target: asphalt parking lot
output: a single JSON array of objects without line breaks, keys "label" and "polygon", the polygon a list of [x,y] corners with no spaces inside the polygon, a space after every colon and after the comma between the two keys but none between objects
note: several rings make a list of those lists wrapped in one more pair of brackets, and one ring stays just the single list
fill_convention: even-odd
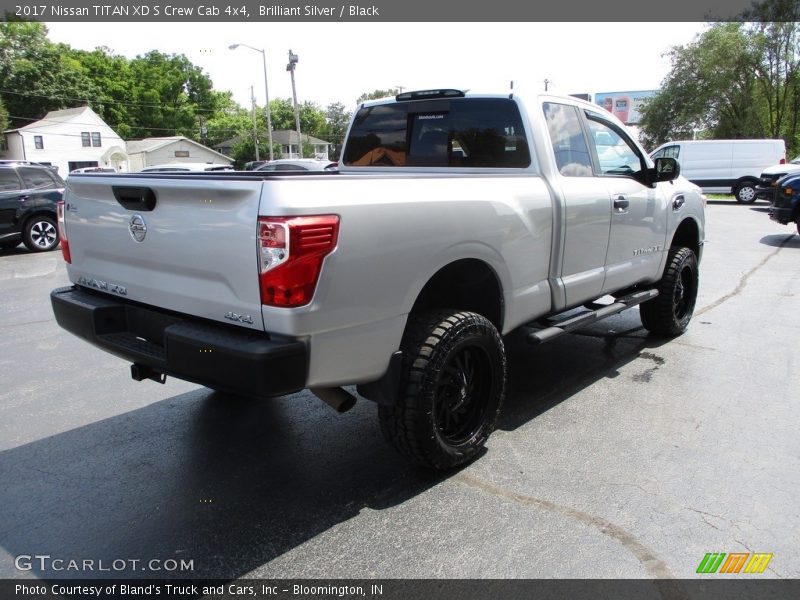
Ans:
[{"label": "asphalt parking lot", "polygon": [[[0,372],[0,578],[109,576],[103,573],[52,572],[46,564],[17,569],[19,555],[44,555],[67,560],[128,561],[111,576],[155,577],[440,578],[692,578],[706,552],[762,552],[774,554],[762,578],[800,578],[800,341],[800,235],[769,220],[763,207],[723,201],[708,204],[708,241],[701,266],[700,300],[691,327],[681,338],[665,342],[649,338],[639,326],[637,308],[536,349],[525,344],[520,334],[508,336],[509,391],[498,427],[484,456],[459,472],[434,478],[410,466],[381,440],[375,405],[364,400],[341,416],[306,392],[266,402],[237,401],[172,378],[164,385],[131,381],[127,364],[72,337],[55,324],[49,304],[49,290],[68,283],[60,253],[32,254],[22,248],[0,254]],[[144,564],[165,565],[167,560],[191,562],[191,571],[142,570]]]}]

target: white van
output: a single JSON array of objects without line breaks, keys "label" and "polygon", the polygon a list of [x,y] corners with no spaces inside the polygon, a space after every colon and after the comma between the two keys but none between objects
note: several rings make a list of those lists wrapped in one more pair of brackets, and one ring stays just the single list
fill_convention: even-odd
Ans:
[{"label": "white van", "polygon": [[785,142],[781,139],[740,139],[738,140],[702,140],[674,141],[661,145],[650,155],[654,159],[660,157],[672,157],[678,160],[682,175],[709,193],[732,193],[739,202],[753,203],[756,199],[756,186],[764,169],[772,165],[785,162]]}]

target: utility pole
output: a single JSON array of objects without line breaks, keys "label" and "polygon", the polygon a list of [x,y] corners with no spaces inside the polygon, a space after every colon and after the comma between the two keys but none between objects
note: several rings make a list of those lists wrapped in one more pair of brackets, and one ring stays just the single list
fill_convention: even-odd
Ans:
[{"label": "utility pole", "polygon": [[255,157],[256,161],[260,160],[259,153],[259,145],[257,129],[256,106],[256,100],[254,94],[253,86],[251,86],[252,115],[253,119],[253,133],[255,149]]},{"label": "utility pole", "polygon": [[269,102],[269,98],[266,63],[266,54],[264,49],[255,48],[246,44],[233,44],[229,46],[229,50],[234,50],[240,46],[244,47],[262,54],[263,71],[265,90],[265,109],[267,121],[267,126],[269,150],[269,160],[273,161],[273,140],[272,133],[271,112]]},{"label": "utility pole", "polygon": [[287,65],[286,70],[290,72],[291,78],[296,126],[298,138],[299,154],[300,154],[299,158],[303,158],[303,150],[298,107],[294,74],[296,65],[299,60],[298,56],[289,49],[289,62]]},{"label": "utility pole", "polygon": [[553,83],[552,81],[546,78],[545,80],[544,78],[544,84],[545,86],[544,91],[547,92],[549,84]]}]

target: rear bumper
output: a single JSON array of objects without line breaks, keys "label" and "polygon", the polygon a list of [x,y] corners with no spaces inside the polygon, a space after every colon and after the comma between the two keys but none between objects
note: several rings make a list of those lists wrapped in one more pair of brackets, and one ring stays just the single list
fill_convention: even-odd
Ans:
[{"label": "rear bumper", "polygon": [[161,373],[216,389],[248,396],[264,397],[292,393],[304,388],[308,369],[308,346],[302,341],[272,339],[267,333],[249,331],[157,309],[122,299],[88,291],[79,287],[66,287],[51,291],[51,303],[58,324],[75,335],[116,356]]}]

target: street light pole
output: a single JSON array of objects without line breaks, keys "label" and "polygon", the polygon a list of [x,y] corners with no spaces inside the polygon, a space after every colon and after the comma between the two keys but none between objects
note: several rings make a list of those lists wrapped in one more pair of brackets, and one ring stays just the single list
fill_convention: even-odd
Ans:
[{"label": "street light pole", "polygon": [[271,162],[274,159],[273,152],[273,143],[271,119],[271,112],[269,104],[269,99],[266,64],[266,55],[264,49],[260,49],[244,44],[231,44],[228,49],[234,50],[240,46],[253,50],[262,54],[264,80],[265,88],[265,109],[267,121],[268,140],[269,150],[269,158]]},{"label": "street light pole", "polygon": [[303,159],[303,150],[298,107],[297,101],[294,72],[296,65],[299,60],[298,56],[289,50],[289,62],[286,69],[290,72],[291,78],[296,126],[297,136],[298,134],[299,158]]},{"label": "street light pole", "polygon": [[251,97],[252,107],[253,127],[254,141],[255,153],[255,157],[256,161],[260,161],[259,152],[259,144],[257,131],[256,108],[256,100],[254,95],[253,86],[251,86]]}]

